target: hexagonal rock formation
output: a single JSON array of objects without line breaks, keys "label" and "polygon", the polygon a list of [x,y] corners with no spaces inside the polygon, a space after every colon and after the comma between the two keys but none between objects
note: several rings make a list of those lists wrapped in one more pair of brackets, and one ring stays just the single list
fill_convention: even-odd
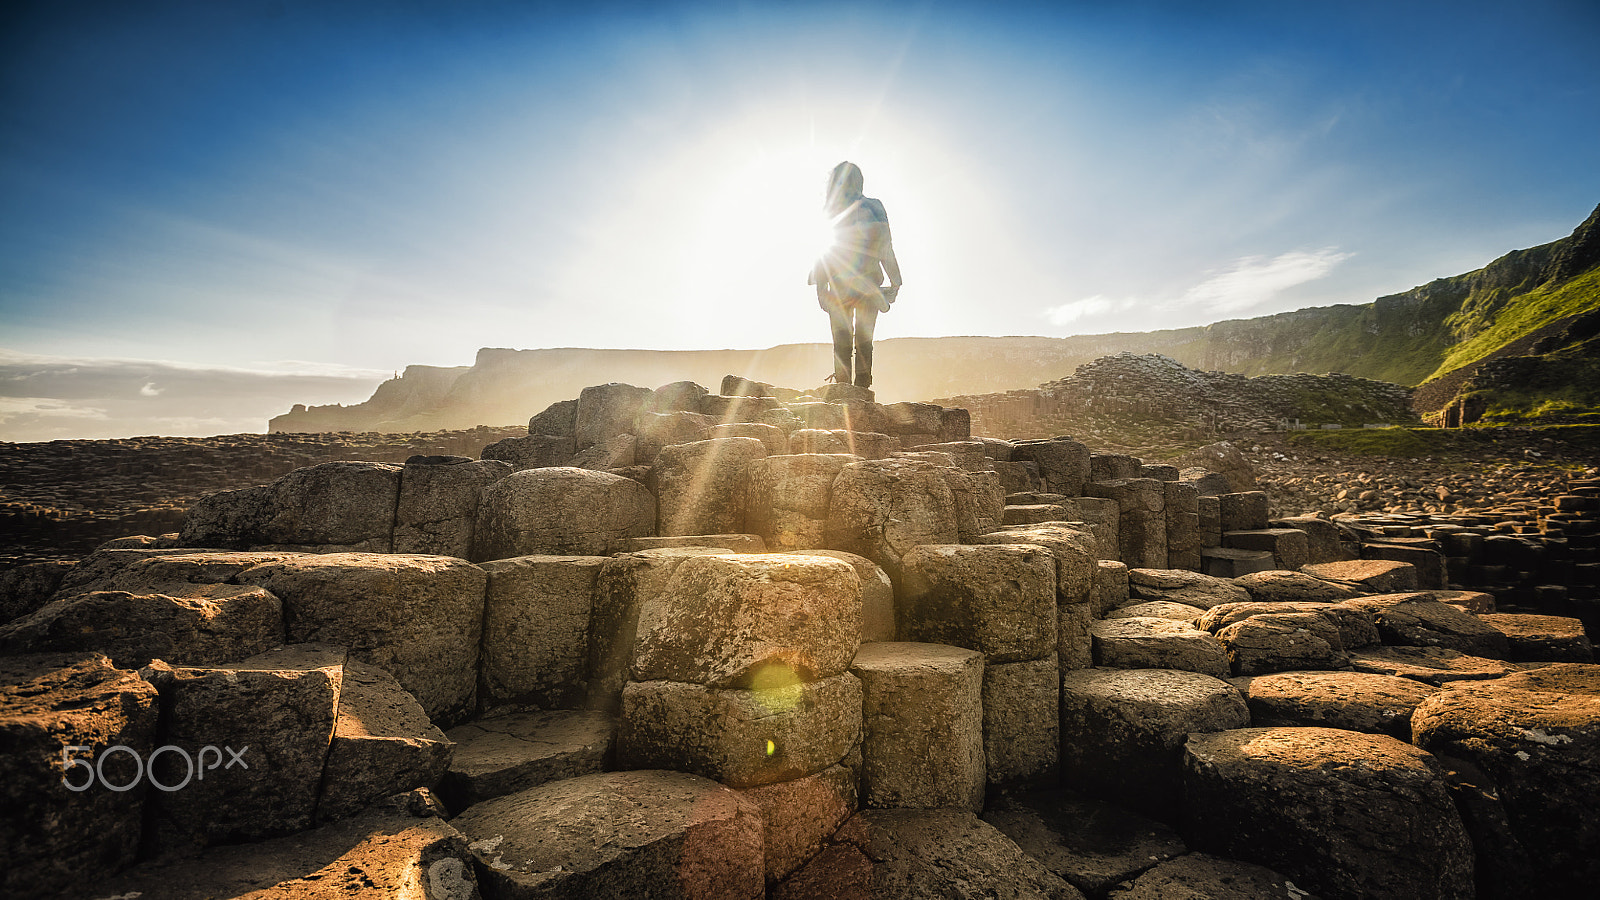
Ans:
[{"label": "hexagonal rock formation", "polygon": [[268,485],[212,494],[195,503],[187,514],[179,542],[186,546],[243,549],[264,545],[369,552],[390,552],[400,489],[402,467],[390,464],[367,462],[332,462],[294,470]]},{"label": "hexagonal rock formation", "polygon": [[392,550],[397,553],[433,554],[467,558],[471,552],[481,490],[508,475],[514,470],[510,463],[497,460],[472,460],[461,457],[412,457],[403,468],[396,512]]},{"label": "hexagonal rock formation", "polygon": [[450,730],[447,738],[455,744],[455,752],[438,788],[441,797],[450,808],[458,812],[475,804],[551,782],[601,772],[611,760],[616,728],[615,717],[599,711],[557,710],[545,712],[519,713],[478,719]]},{"label": "hexagonal rock formation", "polygon": [[1056,561],[1058,604],[1074,604],[1088,602],[1098,574],[1097,543],[1093,535],[1083,530],[1083,526],[1057,522],[1042,522],[1029,525],[1003,527],[997,531],[976,536],[965,542],[973,544],[1034,544],[1050,550]]},{"label": "hexagonal rock formation", "polygon": [[1344,649],[1337,626],[1316,612],[1267,613],[1252,616],[1218,630],[1215,637],[1223,644],[1234,673],[1238,675],[1253,675],[1292,670],[1341,668],[1348,664],[1348,655]]},{"label": "hexagonal rock formation", "polygon": [[656,501],[647,488],[636,481],[613,474],[569,467],[552,467],[520,471],[494,483],[484,491],[474,534],[473,561],[481,561],[535,554],[572,555],[607,555],[625,550],[627,539],[655,534]]},{"label": "hexagonal rock formation", "polygon": [[478,858],[487,896],[509,898],[589,898],[609,900],[649,897],[665,900],[756,900],[764,895],[762,820],[757,806],[737,792],[695,775],[664,771],[630,771],[595,774],[555,782],[475,805],[452,821]]},{"label": "hexagonal rock formation", "polygon": [[817,774],[790,781],[744,789],[740,792],[758,807],[762,815],[766,877],[769,885],[786,877],[815,856],[822,846],[857,809],[859,804],[858,777],[859,759],[847,759],[845,764],[833,766]]},{"label": "hexagonal rock formation", "polygon": [[1475,656],[1504,659],[1508,654],[1508,643],[1505,635],[1475,615],[1422,594],[1386,594],[1344,601],[1343,605],[1369,611],[1385,644],[1448,648]]},{"label": "hexagonal rock formation", "polygon": [[1248,724],[1249,712],[1239,692],[1226,682],[1200,673],[1160,669],[1127,670],[1093,669],[1062,673],[1061,727],[1062,743],[1061,771],[1063,783],[1080,791],[1162,817],[1170,817],[1179,809],[1180,789],[1179,757],[1185,737],[1192,733],[1222,731]]},{"label": "hexagonal rock formation", "polygon": [[852,664],[852,672],[860,678],[863,694],[862,801],[866,806],[917,808],[950,807],[981,811],[986,783],[982,699],[984,662],[982,653],[949,646],[903,642],[862,644]]},{"label": "hexagonal rock formation", "polygon": [[1055,556],[1048,550],[1034,544],[942,545],[917,546],[905,555],[898,632],[908,640],[965,647],[982,651],[991,663],[1038,659],[1057,649],[1056,571]]},{"label": "hexagonal rock formation", "polygon": [[1438,691],[1438,687],[1401,677],[1351,672],[1283,672],[1235,681],[1243,691],[1250,710],[1252,723],[1259,726],[1317,726],[1388,735],[1407,742],[1411,739],[1411,716],[1419,704]]},{"label": "hexagonal rock formation", "polygon": [[1369,646],[1379,642],[1379,635],[1370,610],[1359,607],[1310,601],[1312,602],[1255,602],[1223,604],[1212,608],[1195,619],[1196,627],[1215,633],[1254,616],[1270,614],[1309,613],[1323,617],[1338,630],[1339,641],[1346,650]]},{"label": "hexagonal rock formation", "polygon": [[1443,770],[1429,754],[1392,738],[1332,728],[1244,728],[1189,737],[1183,755],[1186,833],[1196,847],[1268,866],[1331,900],[1443,900],[1473,895],[1473,853],[1467,833],[1447,790]]},{"label": "hexagonal rock formation", "polygon": [[827,548],[849,551],[873,560],[898,581],[902,572],[901,558],[918,546],[929,544],[954,544],[959,540],[957,511],[954,497],[940,467],[922,461],[889,459],[850,463],[843,467],[833,485],[825,536]]},{"label": "hexagonal rock formation", "polygon": [[1520,662],[1562,662],[1589,663],[1594,661],[1593,649],[1580,619],[1561,616],[1489,613],[1479,616],[1480,621],[1505,635],[1507,640],[1509,659]]},{"label": "hexagonal rock formation", "polygon": [[1243,575],[1233,580],[1235,585],[1244,588],[1254,602],[1336,602],[1357,596],[1359,592],[1354,588],[1347,585],[1336,584],[1299,571],[1270,570]]},{"label": "hexagonal rock formation", "polygon": [[1143,568],[1133,567],[1128,570],[1129,593],[1131,597],[1146,600],[1167,600],[1207,609],[1226,603],[1246,602],[1251,599],[1249,593],[1229,579],[1182,570]]},{"label": "hexagonal rock formation", "polygon": [[1600,665],[1555,664],[1491,681],[1454,683],[1420,704],[1413,719],[1413,740],[1419,747],[1442,756],[1465,760],[1487,779],[1481,786],[1491,806],[1472,822],[1490,887],[1506,891],[1508,896],[1585,896],[1600,879],[1600,827],[1593,814],[1600,802]]},{"label": "hexagonal rock formation", "polygon": [[747,437],[729,437],[664,447],[651,470],[651,478],[656,486],[659,525],[658,533],[665,536],[746,532],[746,503],[751,463],[768,455],[761,440]]},{"label": "hexagonal rock formation", "polygon": [[1232,674],[1224,645],[1210,634],[1184,622],[1164,618],[1129,617],[1096,621],[1090,625],[1095,665],[1103,668],[1138,669],[1160,668],[1191,671],[1219,678]]},{"label": "hexagonal rock formation", "polygon": [[599,572],[608,558],[591,556],[528,556],[483,563],[487,578],[480,675],[481,704],[528,703],[544,709],[580,706],[585,696],[589,655],[589,625]]},{"label": "hexagonal rock formation", "polygon": [[825,545],[824,535],[834,482],[845,465],[860,460],[856,456],[845,454],[772,455],[752,461],[748,473],[747,523],[752,532],[762,536],[772,551],[817,549]]}]

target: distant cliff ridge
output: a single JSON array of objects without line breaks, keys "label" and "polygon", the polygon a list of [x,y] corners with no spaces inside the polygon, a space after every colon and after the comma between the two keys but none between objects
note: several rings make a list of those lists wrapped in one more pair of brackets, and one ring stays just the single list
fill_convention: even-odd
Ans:
[{"label": "distant cliff ridge", "polygon": [[[1567,238],[1507,254],[1476,271],[1442,279],[1365,304],[1322,307],[1184,329],[1065,337],[959,337],[887,339],[876,344],[876,391],[884,403],[1030,389],[1072,373],[1079,366],[1117,353],[1161,354],[1192,369],[1254,375],[1334,372],[1421,388],[1415,393],[1418,410],[1430,413],[1450,404],[1480,364],[1530,353],[1560,356],[1546,381],[1559,382],[1572,373],[1588,373],[1595,343],[1582,323],[1600,307],[1600,212],[1600,207]],[[351,406],[299,406],[269,422],[269,431],[430,431],[521,423],[554,402],[576,396],[586,386],[619,381],[650,388],[684,379],[715,387],[728,373],[776,385],[807,388],[819,385],[831,370],[831,350],[825,343],[784,344],[763,350],[482,349],[471,367],[409,366],[401,376],[382,384],[368,401]]]}]

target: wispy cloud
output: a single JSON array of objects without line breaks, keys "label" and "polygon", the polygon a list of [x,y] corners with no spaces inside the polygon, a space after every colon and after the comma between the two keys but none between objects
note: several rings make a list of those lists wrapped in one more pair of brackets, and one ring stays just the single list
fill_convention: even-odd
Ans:
[{"label": "wispy cloud", "polygon": [[1084,319],[1090,319],[1134,306],[1136,301],[1127,299],[1117,300],[1101,295],[1096,295],[1045,309],[1043,314],[1050,323],[1057,326],[1067,326]]},{"label": "wispy cloud", "polygon": [[1196,308],[1215,313],[1231,313],[1251,308],[1270,300],[1287,289],[1325,277],[1339,264],[1353,255],[1333,247],[1314,251],[1292,251],[1269,259],[1261,256],[1243,257],[1225,270],[1213,275],[1184,293],[1179,299],[1167,305],[1171,308]]}]

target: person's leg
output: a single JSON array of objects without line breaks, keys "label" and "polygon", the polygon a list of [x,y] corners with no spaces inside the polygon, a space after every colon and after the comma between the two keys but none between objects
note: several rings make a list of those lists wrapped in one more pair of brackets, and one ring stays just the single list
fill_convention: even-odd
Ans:
[{"label": "person's leg", "polygon": [[826,307],[830,320],[834,354],[834,379],[837,383],[846,384],[851,383],[852,328],[850,310],[837,303],[833,303]]},{"label": "person's leg", "polygon": [[854,337],[855,372],[854,385],[869,389],[872,383],[873,340],[878,309],[869,302],[860,304],[856,307]]}]

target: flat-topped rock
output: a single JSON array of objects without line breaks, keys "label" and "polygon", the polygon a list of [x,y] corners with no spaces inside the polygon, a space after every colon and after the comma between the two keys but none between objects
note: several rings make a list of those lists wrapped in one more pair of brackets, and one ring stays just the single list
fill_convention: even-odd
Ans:
[{"label": "flat-topped rock", "polygon": [[1162,600],[1181,603],[1206,609],[1225,603],[1250,601],[1251,597],[1245,589],[1233,583],[1231,579],[1219,578],[1185,570],[1167,569],[1129,568],[1128,573],[1130,596],[1144,600]]},{"label": "flat-topped rock", "polygon": [[1103,618],[1108,619],[1117,619],[1139,617],[1164,618],[1186,623],[1192,625],[1205,611],[1195,606],[1171,601],[1146,601],[1131,604],[1108,612]]},{"label": "flat-topped rock", "polygon": [[1101,801],[1065,799],[1052,790],[1032,793],[1002,795],[982,816],[1033,858],[1089,896],[1100,896],[1113,886],[1158,864],[1184,854],[1188,848],[1176,831],[1166,825],[1138,816],[1122,807]]},{"label": "flat-topped rock", "polygon": [[1192,853],[1167,861],[1161,862],[1128,884],[1112,889],[1106,900],[1179,900],[1184,897],[1199,900],[1260,900],[1264,898],[1286,898],[1290,900],[1319,900],[1318,895],[1309,893],[1281,874],[1266,867],[1200,853]]},{"label": "flat-topped rock", "polygon": [[1281,672],[1256,677],[1235,679],[1250,709],[1252,724],[1259,726],[1317,726],[1388,735],[1408,742],[1411,736],[1411,719],[1416,707],[1441,688],[1412,679],[1360,672]]},{"label": "flat-topped rock", "polygon": [[1568,617],[1544,615],[1491,613],[1479,615],[1480,621],[1506,636],[1509,659],[1519,662],[1564,662],[1587,663],[1594,661],[1593,649],[1581,620]]},{"label": "flat-topped rock", "polygon": [[1222,678],[1232,674],[1225,647],[1216,637],[1185,622],[1153,617],[1131,617],[1093,622],[1090,627],[1095,665],[1104,668],[1139,669],[1180,669]]},{"label": "flat-topped rock", "polygon": [[1451,649],[1434,647],[1380,646],[1360,649],[1351,653],[1350,664],[1353,671],[1409,678],[1435,685],[1443,685],[1451,682],[1496,679],[1522,670],[1519,665],[1505,661],[1472,656]]},{"label": "flat-topped rock", "polygon": [[986,778],[982,698],[984,658],[981,652],[943,645],[906,642],[863,643],[852,663],[852,672],[860,679],[863,693],[862,800],[866,806],[918,808],[951,807],[976,811],[982,808]]},{"label": "flat-topped rock", "polygon": [[451,729],[446,735],[455,745],[453,758],[440,784],[440,794],[451,809],[459,811],[480,802],[551,782],[602,771],[611,759],[617,724],[614,717],[598,711],[557,710],[545,712],[519,713],[477,720]]},{"label": "flat-topped rock", "polygon": [[1385,593],[1418,590],[1418,582],[1415,567],[1408,563],[1394,561],[1363,559],[1309,564],[1301,567],[1301,571],[1322,579],[1359,585],[1372,593]]},{"label": "flat-topped rock", "polygon": [[1348,585],[1336,584],[1301,571],[1269,570],[1242,575],[1233,579],[1234,583],[1248,592],[1252,601],[1261,602],[1336,602],[1358,596],[1360,591]]},{"label": "flat-topped rock", "polygon": [[1425,594],[1387,594],[1344,601],[1343,605],[1369,611],[1384,644],[1446,648],[1473,655],[1494,658],[1506,658],[1508,651],[1507,636],[1475,615],[1455,606],[1432,599]]}]

